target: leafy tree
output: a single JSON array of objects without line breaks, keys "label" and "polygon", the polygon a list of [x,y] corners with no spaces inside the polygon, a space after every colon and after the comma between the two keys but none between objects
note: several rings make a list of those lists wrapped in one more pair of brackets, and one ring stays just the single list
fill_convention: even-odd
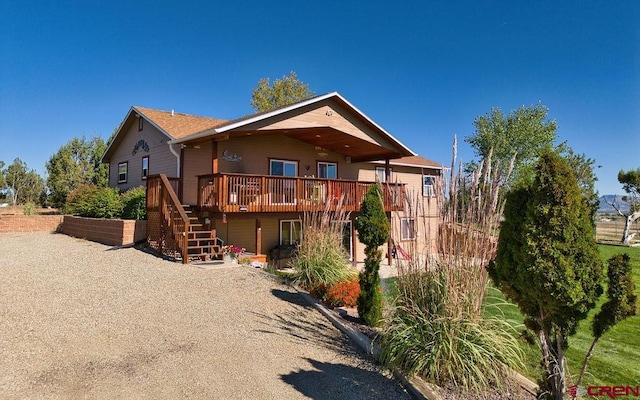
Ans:
[{"label": "leafy tree", "polygon": [[542,352],[546,381],[555,399],[562,399],[565,388],[565,350],[568,344],[568,337],[574,334],[579,321],[585,318],[602,292],[602,265],[594,238],[590,210],[571,167],[566,159],[547,149],[543,152],[537,163],[533,182],[518,187],[507,193],[503,225],[499,235],[496,259],[489,266],[489,273],[493,281],[512,300],[518,305],[525,318],[525,325],[537,334]]},{"label": "leafy tree", "polygon": [[281,80],[275,79],[271,86],[268,78],[264,78],[260,79],[257,86],[253,89],[251,105],[256,112],[272,111],[271,110],[313,97],[315,93],[309,89],[309,85],[298,80],[296,73],[292,70],[288,76],[283,76]]},{"label": "leafy tree", "polygon": [[613,207],[619,215],[625,218],[625,225],[622,237],[621,242],[628,245],[637,233],[630,233],[630,228],[633,222],[639,218],[640,218],[640,167],[639,169],[626,171],[620,170],[618,174],[618,181],[622,184],[625,191],[629,196],[625,198],[631,205],[629,212],[625,212],[616,204],[615,200],[607,203]]},{"label": "leafy tree", "polygon": [[369,189],[361,205],[361,211],[355,222],[355,227],[358,233],[360,241],[365,244],[365,269],[360,273],[359,280],[361,291],[357,303],[358,313],[368,326],[378,326],[382,318],[382,301],[379,271],[382,253],[379,247],[388,241],[390,226],[383,208],[382,191],[378,184],[374,184]]},{"label": "leafy tree", "polygon": [[[508,169],[512,156],[516,154],[512,176],[512,181],[530,180],[533,175],[533,166],[541,150],[552,145],[556,137],[557,126],[555,120],[548,120],[548,109],[541,104],[527,108],[523,106],[505,116],[500,108],[494,108],[487,114],[477,117],[474,122],[475,130],[474,134],[465,138],[466,143],[470,143],[479,159],[487,159],[491,150],[493,159],[504,172]],[[467,167],[473,169],[474,164]]]},{"label": "leafy tree", "polygon": [[559,154],[567,160],[575,175],[583,197],[591,211],[592,221],[595,227],[596,214],[599,207],[599,197],[595,188],[595,184],[597,180],[594,170],[595,160],[586,156],[585,154],[576,154],[566,143],[562,143],[556,150]]},{"label": "leafy tree", "polygon": [[50,191],[52,203],[55,207],[63,207],[68,194],[81,185],[91,183],[101,187],[108,186],[108,167],[100,162],[100,158],[106,149],[106,145],[102,138],[95,136],[87,140],[84,136],[80,138],[74,138],[58,150],[46,164],[48,175],[47,185]]},{"label": "leafy tree", "polygon": [[44,182],[34,169],[28,170],[27,164],[18,157],[7,168],[3,170],[3,179],[6,188],[11,198],[12,204],[16,205],[30,202],[34,203],[39,202],[41,196],[44,191]]},{"label": "leafy tree", "polygon": [[0,190],[2,190],[6,185],[6,181],[4,175],[4,169],[5,163],[2,161],[0,161]]}]

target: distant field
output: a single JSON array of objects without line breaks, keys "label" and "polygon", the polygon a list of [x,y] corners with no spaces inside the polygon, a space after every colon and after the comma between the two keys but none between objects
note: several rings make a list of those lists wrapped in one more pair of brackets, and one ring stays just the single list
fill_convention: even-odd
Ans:
[{"label": "distant field", "polygon": [[[600,217],[596,226],[596,239],[600,241],[608,241],[619,242],[621,239],[622,233],[624,229],[624,220],[619,217]],[[640,243],[640,224],[638,220],[632,223],[631,232],[638,232],[633,242],[631,243]]]},{"label": "distant field", "polygon": [[[23,206],[8,206],[6,207],[0,207],[0,215],[23,215]],[[37,208],[37,214],[42,215],[49,215],[58,214],[58,210],[51,208]],[[0,201],[0,204],[2,204],[2,201]]]}]

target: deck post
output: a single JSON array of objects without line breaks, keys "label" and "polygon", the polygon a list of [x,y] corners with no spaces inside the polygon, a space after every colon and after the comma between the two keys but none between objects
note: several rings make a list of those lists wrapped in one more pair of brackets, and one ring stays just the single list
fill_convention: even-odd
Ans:
[{"label": "deck post", "polygon": [[262,240],[261,220],[257,217],[255,221],[256,225],[256,255],[258,255],[262,254],[261,248]]},{"label": "deck post", "polygon": [[[385,159],[385,180],[386,192],[389,193],[389,185],[391,181],[391,170],[390,163],[389,159]],[[392,247],[391,236],[390,234],[387,243],[387,257],[388,265],[392,265]],[[388,214],[389,223],[389,227],[392,228],[392,219],[391,217],[392,215],[390,211]]]},{"label": "deck post", "polygon": [[218,149],[218,142],[214,140],[212,140],[212,174],[217,174],[219,171]]}]

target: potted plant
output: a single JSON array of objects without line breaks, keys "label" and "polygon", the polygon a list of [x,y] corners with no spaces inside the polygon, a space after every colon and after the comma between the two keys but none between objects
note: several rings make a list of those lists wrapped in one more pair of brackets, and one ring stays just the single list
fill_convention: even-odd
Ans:
[{"label": "potted plant", "polygon": [[228,262],[236,263],[238,262],[238,258],[246,251],[246,249],[238,246],[232,245],[227,245],[223,247],[223,260],[227,261]]}]

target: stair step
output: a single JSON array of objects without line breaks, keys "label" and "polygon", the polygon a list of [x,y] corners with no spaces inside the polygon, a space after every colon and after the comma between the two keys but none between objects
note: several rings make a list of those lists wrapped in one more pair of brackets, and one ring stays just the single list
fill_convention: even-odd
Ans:
[{"label": "stair step", "polygon": [[188,247],[195,246],[220,247],[220,246],[215,243],[216,242],[215,240],[207,239],[196,239],[194,240],[189,240],[188,243]]},{"label": "stair step", "polygon": [[188,246],[188,250],[205,250],[203,249],[210,250],[213,254],[219,253],[219,249],[218,246],[200,245],[202,246],[190,246],[192,245]]},{"label": "stair step", "polygon": [[194,231],[188,232],[189,239],[190,238],[209,238],[214,239],[213,232],[208,230],[203,230],[201,231]]}]

